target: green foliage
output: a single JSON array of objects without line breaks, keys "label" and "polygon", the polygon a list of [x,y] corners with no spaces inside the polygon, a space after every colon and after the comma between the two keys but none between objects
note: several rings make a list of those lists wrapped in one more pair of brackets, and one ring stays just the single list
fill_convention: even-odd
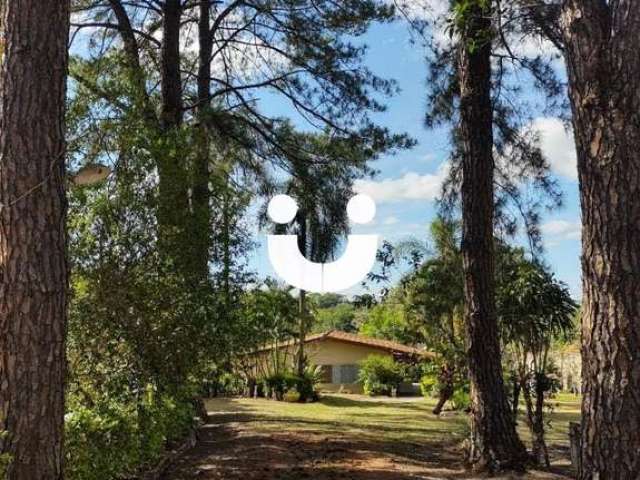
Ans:
[{"label": "green foliage", "polygon": [[459,388],[454,391],[451,401],[452,405],[455,410],[464,410],[468,409],[471,405],[471,399],[470,394],[468,388]]},{"label": "green foliage", "polygon": [[218,396],[237,396],[243,394],[246,388],[246,380],[238,374],[233,372],[223,372],[210,376],[207,380],[206,391],[208,395],[213,397]]},{"label": "green foliage", "polygon": [[73,480],[107,480],[135,474],[141,466],[153,463],[163,454],[167,446],[183,437],[193,427],[194,410],[192,404],[187,400],[164,396],[157,398],[149,392],[139,406],[129,403],[106,402],[91,408],[75,404],[73,410],[65,416],[65,434],[66,478]]},{"label": "green foliage", "polygon": [[300,401],[301,400],[301,396],[299,392],[294,388],[285,393],[283,397],[283,401],[290,403],[296,403]]},{"label": "green foliage", "polygon": [[572,298],[566,285],[558,281],[550,270],[543,265],[527,260],[521,250],[505,250],[503,246],[499,260],[497,300],[499,316],[504,334],[505,343],[514,342],[519,344],[530,353],[539,353],[548,348],[554,340],[571,341],[576,332],[574,320],[578,305]]},{"label": "green foliage", "polygon": [[365,394],[370,395],[391,395],[392,391],[398,387],[405,377],[405,372],[403,366],[390,357],[375,355],[371,355],[361,362],[358,381],[362,384]]},{"label": "green foliage", "polygon": [[356,309],[352,304],[346,303],[341,303],[331,307],[320,308],[315,311],[312,331],[317,332],[322,332],[330,330],[338,330],[348,332],[353,332],[357,331],[356,322]]},{"label": "green foliage", "polygon": [[[442,390],[450,387],[443,384],[442,370],[442,366],[441,362],[435,361],[427,365],[424,370],[425,372],[420,381],[420,388],[423,396],[429,398],[437,398]],[[465,374],[464,370],[455,371],[451,379],[452,383],[453,391],[450,401],[454,410],[464,410],[468,408],[470,404],[469,381]]]},{"label": "green foliage", "polygon": [[[7,453],[2,453],[0,456],[0,480],[4,480],[6,476],[8,467],[11,463],[12,459],[11,455]],[[9,432],[0,430],[0,445],[7,441],[9,436]]]},{"label": "green foliage", "polygon": [[316,389],[321,380],[321,372],[320,367],[314,367],[308,366],[302,375],[298,375],[290,371],[281,372],[270,375],[259,381],[263,387],[263,391],[265,396],[279,400],[290,401],[294,394],[289,395],[289,400],[287,400],[287,394],[294,391],[297,400],[302,402],[315,401],[318,397]]},{"label": "green foliage", "polygon": [[434,372],[430,372],[423,375],[420,380],[420,388],[421,394],[425,397],[432,397],[436,396],[439,388],[439,380],[438,375]]},{"label": "green foliage", "polygon": [[442,389],[440,371],[440,365],[436,362],[430,362],[424,366],[422,375],[419,382],[422,395],[425,397],[436,397],[441,389]]},{"label": "green foliage", "polygon": [[322,368],[319,366],[307,365],[296,387],[301,397],[302,402],[310,400],[315,401],[318,399],[317,386],[322,382]]},{"label": "green foliage", "polygon": [[371,308],[367,311],[367,314],[359,328],[359,333],[370,337],[387,339],[397,341],[401,343],[412,343],[413,338],[409,330],[405,306],[395,302],[392,297],[387,297],[386,301]]},{"label": "green foliage", "polygon": [[[193,383],[231,395],[244,390],[245,380],[255,380],[245,353],[292,338],[297,331],[297,303],[288,290],[270,283],[250,291],[246,286],[258,283],[246,269],[246,254],[252,245],[245,215],[257,196],[270,195],[288,176],[287,191],[296,197],[306,218],[298,220],[315,240],[309,254],[320,261],[329,257],[348,228],[345,206],[355,180],[372,172],[367,162],[390,149],[408,147],[413,143],[405,135],[395,135],[371,122],[370,114],[384,110],[381,99],[396,92],[395,83],[378,77],[363,66],[365,49],[356,42],[372,22],[391,20],[395,10],[382,0],[359,0],[355,2],[265,2],[259,6],[237,1],[228,12],[212,8],[212,38],[223,47],[215,52],[229,61],[226,81],[210,77],[210,105],[194,104],[196,70],[181,72],[183,89],[175,94],[185,106],[180,125],[167,125],[161,91],[168,78],[156,68],[159,48],[167,39],[153,41],[166,12],[135,1],[117,13],[117,2],[103,6],[80,0],[72,3],[96,29],[79,31],[71,37],[84,41],[70,65],[71,84],[67,120],[71,168],[94,162],[108,164],[115,172],[104,185],[71,190],[69,220],[72,279],[69,328],[68,477],[72,479],[119,478],[154,460],[172,440],[184,434],[193,416],[192,402],[199,392],[189,388]],[[286,358],[274,353],[261,382],[264,389],[304,401],[314,398],[318,372],[308,371],[298,377],[286,372]],[[299,133],[287,119],[270,117],[253,101],[266,91],[282,93],[321,133]],[[334,328],[354,329],[352,308],[327,297],[321,307],[339,310],[323,319]],[[192,69],[196,55],[184,48],[174,66],[176,70]],[[112,29],[113,23],[127,23],[139,38],[135,42],[117,41],[127,29]],[[188,4],[180,12],[182,22],[195,17],[197,4]],[[268,42],[257,56],[245,45]],[[247,79],[246,65],[257,67]],[[284,60],[274,65],[272,54]]]},{"label": "green foliage", "polygon": [[348,299],[343,295],[335,293],[326,293],[324,294],[310,294],[308,297],[311,304],[312,302],[314,306],[319,309],[328,309],[336,307],[348,303]]},{"label": "green foliage", "polygon": [[133,473],[140,461],[140,454],[138,442],[138,427],[135,409],[130,406],[112,404],[95,410],[79,406],[65,417],[65,429],[66,477],[75,480],[108,480],[124,474]]},{"label": "green foliage", "polygon": [[[463,278],[462,257],[460,249],[460,223],[439,218],[430,225],[431,247],[427,253],[431,255],[416,267],[415,271],[405,276],[402,281],[403,302],[407,305],[407,320],[415,337],[414,343],[421,343],[438,356],[437,366],[433,365],[433,374],[437,376],[442,366],[446,364],[450,368],[454,369],[456,377],[463,377],[466,370],[466,357],[464,349],[463,306]],[[401,245],[399,249],[407,248]]]}]

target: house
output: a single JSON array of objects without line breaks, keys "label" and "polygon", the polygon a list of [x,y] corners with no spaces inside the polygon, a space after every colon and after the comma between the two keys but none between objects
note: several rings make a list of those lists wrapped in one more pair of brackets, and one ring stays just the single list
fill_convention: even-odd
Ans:
[{"label": "house", "polygon": [[[388,356],[402,361],[406,361],[433,356],[429,352],[395,342],[334,330],[308,336],[305,342],[305,354],[309,364],[322,367],[322,381],[319,387],[321,391],[343,391],[351,393],[362,393],[362,387],[358,382],[359,364],[370,355]],[[275,350],[279,352],[277,356],[281,362],[291,362],[295,356],[297,349],[297,343],[292,340],[276,346],[266,347],[253,354],[263,359],[256,364],[263,363],[272,358]]]},{"label": "house", "polygon": [[582,361],[579,344],[573,343],[563,347],[558,350],[551,353],[551,357],[558,371],[562,391],[577,393],[581,393],[581,379]]}]

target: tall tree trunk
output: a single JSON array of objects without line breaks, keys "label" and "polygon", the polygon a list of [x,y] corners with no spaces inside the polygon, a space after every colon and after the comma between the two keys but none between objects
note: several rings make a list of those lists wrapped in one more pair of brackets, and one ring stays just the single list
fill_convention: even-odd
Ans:
[{"label": "tall tree trunk", "polygon": [[177,272],[186,278],[191,276],[194,264],[191,247],[191,240],[188,236],[188,224],[190,216],[187,164],[183,149],[183,139],[180,130],[183,118],[182,85],[180,70],[180,27],[182,16],[182,8],[180,0],[166,0],[162,5],[163,33],[161,52],[161,125],[162,137],[157,154],[159,185],[158,214],[159,246],[162,257],[171,263]]},{"label": "tall tree trunk", "polygon": [[548,468],[550,465],[549,457],[545,437],[544,414],[544,403],[547,381],[546,375],[537,373],[535,385],[535,407],[531,430],[532,436],[532,450],[533,456],[537,463]]},{"label": "tall tree trunk", "polygon": [[519,404],[521,389],[521,384],[520,379],[517,372],[513,370],[512,377],[512,409],[514,422],[517,426],[517,423]]},{"label": "tall tree trunk", "polygon": [[197,110],[198,124],[198,142],[193,171],[193,212],[192,235],[194,242],[194,269],[197,276],[201,279],[206,279],[208,275],[208,266],[212,235],[211,230],[210,192],[210,166],[211,142],[208,129],[211,106],[210,94],[211,76],[212,34],[210,28],[210,0],[201,0],[199,12],[199,64],[197,86],[198,106]]},{"label": "tall tree trunk", "polygon": [[69,2],[61,0],[13,0],[4,3],[0,25],[5,25],[4,34],[5,46],[0,71],[0,430],[8,430],[9,438],[0,441],[0,453],[9,453],[14,457],[8,475],[10,480],[56,480],[62,478],[65,358],[65,328],[67,309],[66,219],[64,113],[68,56]]},{"label": "tall tree trunk", "polygon": [[544,390],[536,379],[534,384],[535,396],[531,395],[531,383],[525,379],[522,390],[525,403],[527,425],[530,431],[532,439],[532,454],[533,458],[538,465],[545,467],[549,467],[549,458],[545,439],[544,422]]},{"label": "tall tree trunk", "polygon": [[182,124],[183,116],[182,89],[182,81],[180,71],[180,30],[182,15],[181,0],[165,0],[162,7],[163,31],[161,54],[161,68],[162,82],[161,86],[162,106],[161,116],[163,127],[167,130],[178,127]]},{"label": "tall tree trunk", "polygon": [[121,0],[109,0],[109,4],[116,19],[121,40],[122,40],[128,66],[128,74],[131,82],[135,89],[133,97],[134,104],[142,111],[144,116],[153,126],[157,125],[157,117],[155,113],[147,90],[146,81],[147,79],[141,63],[139,46],[134,29],[126,9]]},{"label": "tall tree trunk", "polygon": [[[296,359],[296,368],[297,374],[301,376],[304,372],[306,364],[305,345],[307,329],[307,299],[305,290],[300,290],[299,297],[299,321],[298,344],[298,349]],[[308,252],[307,225],[307,218],[305,214],[300,212],[297,218],[297,222],[299,226],[298,241],[300,251],[306,256]]]},{"label": "tall tree trunk", "polygon": [[462,251],[464,264],[465,320],[468,359],[472,399],[470,460],[476,470],[521,469],[526,456],[526,450],[517,436],[503,381],[499,337],[495,308],[493,220],[494,215],[493,180],[493,114],[491,94],[491,7],[482,7],[486,2],[474,0],[465,12],[464,26],[461,33],[460,57],[458,66],[460,83],[460,127],[459,132],[463,161],[462,205],[463,223]]},{"label": "tall tree trunk", "polygon": [[640,315],[640,54],[640,3],[636,0],[603,1],[569,0],[564,3],[562,22],[577,154],[582,212],[582,267],[583,289],[582,314],[583,399],[582,408],[582,479],[636,479],[640,470]]},{"label": "tall tree trunk", "polygon": [[231,269],[232,265],[231,244],[231,232],[232,228],[231,221],[231,209],[233,205],[232,193],[228,184],[229,180],[227,178],[227,183],[222,197],[223,201],[222,208],[222,247],[223,251],[222,258],[223,265],[222,276],[223,274],[222,283],[224,299],[224,308],[228,310],[232,308],[231,301]]}]

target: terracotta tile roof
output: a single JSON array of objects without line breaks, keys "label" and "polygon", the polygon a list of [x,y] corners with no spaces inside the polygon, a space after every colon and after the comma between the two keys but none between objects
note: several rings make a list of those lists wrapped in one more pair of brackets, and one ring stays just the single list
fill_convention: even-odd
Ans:
[{"label": "terracotta tile roof", "polygon": [[[326,340],[333,340],[348,343],[368,346],[391,352],[425,356],[433,358],[434,354],[430,352],[389,340],[379,339],[362,335],[349,333],[336,330],[331,330],[325,332],[306,336],[305,344]],[[295,340],[290,340],[279,345],[280,348],[295,344]],[[258,351],[264,351],[271,350],[274,346],[269,346]]]}]

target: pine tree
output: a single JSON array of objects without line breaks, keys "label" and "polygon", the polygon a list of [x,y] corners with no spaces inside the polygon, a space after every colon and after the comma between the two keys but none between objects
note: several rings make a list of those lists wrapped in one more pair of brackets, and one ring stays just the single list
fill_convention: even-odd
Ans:
[{"label": "pine tree", "polygon": [[9,480],[62,479],[65,364],[65,337],[67,310],[67,293],[65,167],[64,113],[66,89],[69,3],[61,0],[16,0],[3,3],[1,23],[5,48],[0,67],[0,421],[0,431],[7,430],[9,435],[0,438],[0,453],[10,453],[12,460],[8,472]]}]

